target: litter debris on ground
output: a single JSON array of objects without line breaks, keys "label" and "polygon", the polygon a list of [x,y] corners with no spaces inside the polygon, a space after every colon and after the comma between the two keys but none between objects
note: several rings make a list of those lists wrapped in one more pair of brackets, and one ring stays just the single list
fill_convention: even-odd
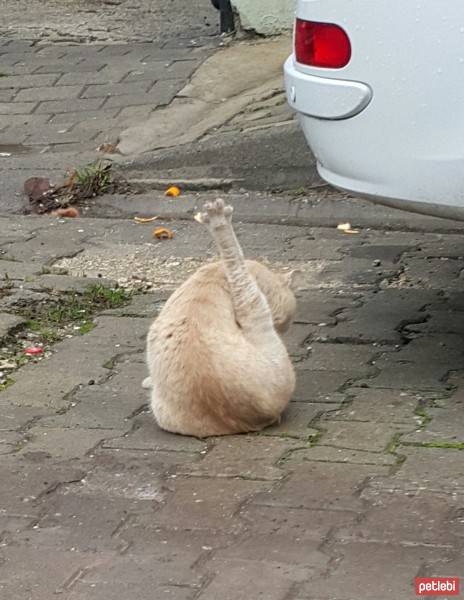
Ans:
[{"label": "litter debris on ground", "polygon": [[134,221],[139,224],[145,224],[153,222],[159,219],[159,217],[158,216],[154,216],[152,217],[134,217]]},{"label": "litter debris on ground", "polygon": [[174,233],[170,230],[162,227],[155,229],[152,236],[158,239],[171,239],[174,237]]},{"label": "litter debris on ground", "polygon": [[79,218],[80,214],[78,210],[74,207],[69,207],[67,208],[62,208],[55,210],[50,213],[52,217],[53,216],[61,217],[66,218]]},{"label": "litter debris on ground", "polygon": [[171,186],[166,190],[165,195],[169,197],[176,197],[180,196],[181,192],[181,190],[176,186]]},{"label": "litter debris on ground", "polygon": [[43,354],[44,350],[43,347],[37,346],[32,346],[34,347],[29,347],[25,348],[24,353],[27,355],[32,356],[36,355]]},{"label": "litter debris on ground", "polygon": [[360,230],[353,229],[350,223],[342,223],[337,226],[337,229],[347,234],[358,234]]},{"label": "litter debris on ground", "polygon": [[102,144],[97,148],[97,152],[103,153],[106,154],[116,154],[120,153],[116,143],[107,142]]},{"label": "litter debris on ground", "polygon": [[[45,214],[72,207],[76,210],[74,205],[80,204],[103,193],[113,191],[116,187],[121,190],[125,181],[121,178],[115,178],[112,172],[113,165],[111,161],[100,160],[84,166],[71,169],[63,183],[53,185],[47,177],[31,177],[24,184],[24,191],[29,200],[30,211],[36,214]],[[67,214],[59,215],[71,217],[80,216],[71,211]]]}]

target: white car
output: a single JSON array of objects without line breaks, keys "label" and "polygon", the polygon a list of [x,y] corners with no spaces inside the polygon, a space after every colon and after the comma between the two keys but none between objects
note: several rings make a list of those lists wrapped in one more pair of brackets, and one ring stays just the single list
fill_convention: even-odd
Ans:
[{"label": "white car", "polygon": [[294,51],[285,64],[286,89],[289,103],[299,114],[302,127],[308,143],[316,157],[320,176],[332,185],[395,207],[451,218],[464,219],[464,0],[428,0],[297,0]]}]

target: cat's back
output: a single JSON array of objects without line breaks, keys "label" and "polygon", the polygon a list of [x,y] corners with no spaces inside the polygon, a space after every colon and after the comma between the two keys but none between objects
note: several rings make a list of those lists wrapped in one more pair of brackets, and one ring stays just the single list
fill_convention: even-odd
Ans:
[{"label": "cat's back", "polygon": [[165,346],[167,341],[187,344],[191,347],[215,332],[227,330],[236,330],[237,326],[235,320],[233,307],[224,270],[221,263],[211,263],[200,268],[173,293],[150,328],[148,339],[149,343],[161,343]]}]

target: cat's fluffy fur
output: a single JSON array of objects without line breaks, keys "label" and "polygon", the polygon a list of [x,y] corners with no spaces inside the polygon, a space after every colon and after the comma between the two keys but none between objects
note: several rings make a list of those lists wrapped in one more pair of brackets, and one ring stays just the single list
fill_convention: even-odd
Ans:
[{"label": "cat's fluffy fur", "polygon": [[288,328],[294,316],[296,303],[291,287],[291,276],[274,273],[258,262],[245,261],[231,224],[232,208],[219,201],[207,204],[196,219],[208,226],[221,254],[222,261],[203,266],[172,295],[151,327],[147,339],[147,360],[150,376],[144,382],[144,387],[151,387],[151,408],[160,427],[171,432],[201,437],[257,431],[279,420],[294,390],[295,376],[288,354],[279,334]]}]

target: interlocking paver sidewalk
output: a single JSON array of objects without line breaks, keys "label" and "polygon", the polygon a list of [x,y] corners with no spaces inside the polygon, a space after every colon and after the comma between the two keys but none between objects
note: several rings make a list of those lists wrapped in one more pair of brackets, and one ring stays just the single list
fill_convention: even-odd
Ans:
[{"label": "interlocking paver sidewalk", "polygon": [[[151,227],[127,220],[52,220],[48,218],[0,218],[0,265],[4,274],[0,288],[0,323],[4,384],[0,396],[0,596],[13,600],[50,600],[56,593],[66,600],[171,598],[175,600],[413,600],[415,576],[464,576],[462,558],[464,547],[464,428],[462,416],[464,358],[463,329],[451,330],[447,323],[459,322],[464,312],[464,294],[460,291],[464,242],[460,235],[366,230],[353,237],[330,229],[264,224],[266,199],[251,214],[246,202],[235,196],[237,231],[248,256],[268,260],[272,266],[301,268],[304,282],[297,321],[287,340],[298,374],[298,387],[283,423],[260,434],[198,440],[159,431],[148,411],[145,391],[139,386],[144,376],[144,336],[149,324],[177,283],[214,253],[210,242],[189,219],[171,221],[175,239],[159,243],[151,238]],[[112,280],[145,288],[122,306],[104,306],[91,319],[95,326],[82,329],[78,314],[69,326],[54,322],[56,340],[39,320],[71,293],[86,298],[86,282],[113,285]],[[18,340],[36,341],[45,335],[46,358],[11,369],[4,358]],[[33,303],[46,307],[35,320],[28,311]],[[315,259],[307,248],[324,248]],[[434,268],[438,256],[444,269]]]},{"label": "interlocking paver sidewalk", "polygon": [[68,152],[94,150],[103,142],[115,142],[119,131],[145,119],[157,108],[169,103],[211,51],[211,45],[216,43],[212,37],[207,46],[199,47],[194,44],[177,48],[166,48],[160,43],[129,43],[112,45],[64,46],[39,45],[27,41],[6,43],[0,46],[0,118],[1,146],[9,147],[13,156],[20,154],[19,144],[29,151]]}]

